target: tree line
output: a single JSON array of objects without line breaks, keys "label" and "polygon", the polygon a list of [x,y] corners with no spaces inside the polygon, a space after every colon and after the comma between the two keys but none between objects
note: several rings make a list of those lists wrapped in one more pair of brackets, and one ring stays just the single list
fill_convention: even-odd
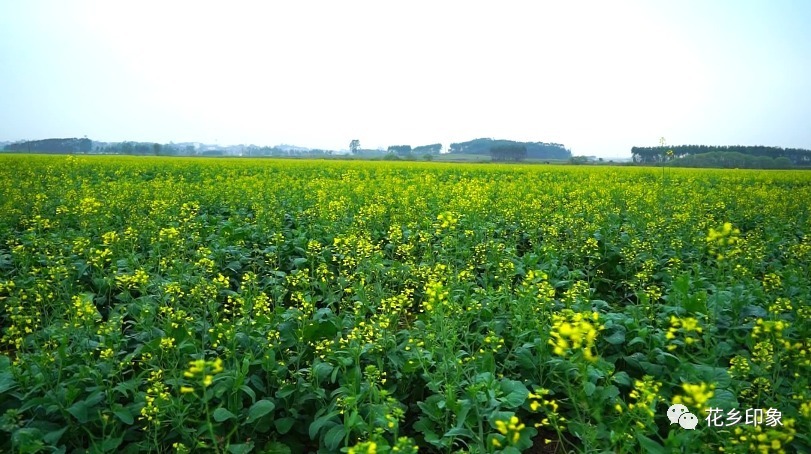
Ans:
[{"label": "tree line", "polygon": [[667,165],[682,167],[702,167],[725,168],[777,169],[783,169],[795,167],[790,159],[786,157],[773,158],[766,156],[757,156],[747,155],[736,152],[709,152],[689,155],[670,161]]},{"label": "tree line", "polygon": [[561,144],[556,143],[534,142],[523,142],[507,140],[499,140],[488,138],[482,138],[464,142],[452,143],[449,148],[450,153],[458,153],[488,155],[493,156],[491,149],[496,148],[497,154],[504,153],[499,147],[524,147],[526,151],[525,158],[566,160],[572,157],[571,151],[567,149]]},{"label": "tree line", "polygon": [[28,141],[21,141],[4,146],[4,151],[25,151],[35,153],[86,153],[91,151],[93,144],[91,140],[86,138],[53,138],[49,139]]},{"label": "tree line", "polygon": [[[709,163],[713,162],[722,166],[726,162],[738,162],[742,164],[754,165],[759,160],[740,158],[744,156],[751,158],[768,158],[774,161],[780,159],[779,163],[771,162],[773,166],[780,167],[785,165],[786,161],[795,166],[811,166],[811,150],[792,148],[787,148],[763,146],[718,146],[696,145],[681,145],[668,147],[631,147],[633,162],[645,164],[660,163],[664,161],[672,161],[674,166],[683,163],[687,165],[700,162]],[[712,155],[704,157],[697,157],[706,154]],[[765,164],[770,161],[761,160]]]},{"label": "tree line", "polygon": [[511,161],[523,161],[527,156],[527,148],[525,145],[515,144],[502,144],[493,146],[490,148],[490,152],[492,161],[500,162]]}]

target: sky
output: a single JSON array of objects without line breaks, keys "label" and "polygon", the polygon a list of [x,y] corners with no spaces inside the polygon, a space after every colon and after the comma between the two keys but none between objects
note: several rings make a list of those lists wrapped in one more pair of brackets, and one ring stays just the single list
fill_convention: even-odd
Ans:
[{"label": "sky", "polygon": [[811,18],[811,0],[730,0],[500,1],[239,1],[0,1],[0,142],[83,136],[99,141],[194,142],[217,144],[293,145],[336,150],[347,149],[354,138],[365,148],[459,142],[483,137],[561,143],[578,155],[628,158],[632,146],[657,146],[661,137],[669,144],[752,145],[811,148]]}]

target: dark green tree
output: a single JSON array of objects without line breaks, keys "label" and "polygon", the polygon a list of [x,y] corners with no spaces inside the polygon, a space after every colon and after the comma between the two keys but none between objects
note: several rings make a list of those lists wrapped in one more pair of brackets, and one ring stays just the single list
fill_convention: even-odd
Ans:
[{"label": "dark green tree", "polygon": [[409,145],[394,145],[388,147],[387,151],[390,153],[394,153],[400,156],[410,156],[413,148]]},{"label": "dark green tree", "polygon": [[527,155],[527,150],[526,146],[517,144],[503,144],[490,147],[490,152],[492,160],[498,162],[517,162],[526,159]]}]

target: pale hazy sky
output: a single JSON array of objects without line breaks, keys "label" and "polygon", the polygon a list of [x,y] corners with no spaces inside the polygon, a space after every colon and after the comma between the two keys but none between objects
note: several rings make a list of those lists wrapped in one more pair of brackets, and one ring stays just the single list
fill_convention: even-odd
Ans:
[{"label": "pale hazy sky", "polygon": [[284,2],[118,1],[0,1],[0,141],[86,136],[99,141],[201,142],[222,144],[294,145],[344,150],[355,137],[366,148],[462,141],[483,137],[564,143],[575,155],[628,156],[632,145],[651,146],[664,136],[669,144],[758,145],[811,148],[811,0],[584,1],[288,1]]}]

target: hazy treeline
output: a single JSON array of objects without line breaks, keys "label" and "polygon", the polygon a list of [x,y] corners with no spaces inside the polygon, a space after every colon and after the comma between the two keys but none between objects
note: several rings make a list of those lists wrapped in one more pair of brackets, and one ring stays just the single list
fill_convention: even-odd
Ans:
[{"label": "hazy treeline", "polygon": [[85,138],[67,138],[59,139],[50,139],[15,142],[4,146],[5,151],[40,153],[95,154],[151,155],[170,156],[238,156],[272,157],[293,156],[324,156],[333,154],[333,150],[310,149],[287,146],[277,146],[273,147],[249,145],[222,146],[185,143],[177,144],[173,143],[165,144],[146,142],[125,141],[121,142],[98,142]]},{"label": "hazy treeline", "polygon": [[523,146],[526,150],[526,158],[545,159],[567,159],[571,158],[571,151],[565,148],[562,144],[539,142],[522,142],[507,140],[496,140],[488,138],[482,138],[464,142],[452,143],[449,149],[450,153],[460,153],[490,155],[493,147],[502,147]]},{"label": "hazy treeline", "polygon": [[90,139],[84,138],[53,138],[44,140],[22,141],[4,146],[4,150],[9,151],[24,151],[40,153],[86,153],[92,150],[93,143]]},{"label": "hazy treeline", "polygon": [[491,157],[493,161],[501,162],[508,161],[521,161],[525,159],[527,155],[527,148],[525,145],[513,144],[501,144],[490,147],[490,151]]},{"label": "hazy treeline", "polygon": [[684,156],[668,163],[666,165],[682,167],[703,167],[726,168],[776,169],[783,169],[795,167],[792,162],[788,157],[773,158],[766,156],[757,156],[747,155],[736,152],[711,152]]},{"label": "hazy treeline", "polygon": [[[659,163],[663,160],[672,161],[673,165],[695,166],[706,167],[755,167],[762,168],[785,167],[786,163],[790,165],[803,166],[811,166],[811,150],[762,146],[717,146],[695,145],[681,145],[666,147],[631,147],[633,162],[640,163]],[[734,162],[741,165],[731,165],[730,162]],[[668,156],[668,151],[672,151],[672,155]],[[757,158],[768,158],[770,161]]]}]

